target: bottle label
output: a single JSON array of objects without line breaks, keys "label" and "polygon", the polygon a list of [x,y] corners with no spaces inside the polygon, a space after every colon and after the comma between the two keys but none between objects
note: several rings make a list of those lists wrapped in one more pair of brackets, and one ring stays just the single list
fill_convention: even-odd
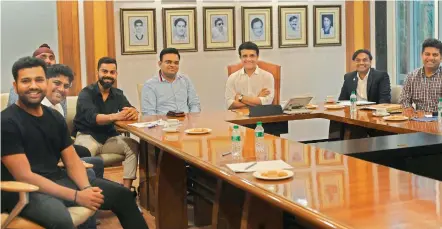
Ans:
[{"label": "bottle label", "polygon": [[241,139],[241,137],[239,136],[233,136],[231,137],[232,141],[238,141],[238,143]]},{"label": "bottle label", "polygon": [[255,132],[255,136],[258,137],[263,137],[264,136],[264,132]]}]

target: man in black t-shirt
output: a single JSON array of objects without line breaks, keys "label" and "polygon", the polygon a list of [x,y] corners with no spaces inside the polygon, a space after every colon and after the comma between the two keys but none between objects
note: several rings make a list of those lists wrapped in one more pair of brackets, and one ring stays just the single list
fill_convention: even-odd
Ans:
[{"label": "man in black t-shirt", "polygon": [[[146,223],[138,209],[130,191],[119,184],[106,180],[97,178],[92,180],[88,180],[85,169],[73,147],[66,123],[63,118],[57,111],[41,105],[41,101],[45,98],[47,84],[46,77],[46,65],[41,59],[26,57],[20,59],[14,63],[12,70],[15,82],[14,86],[19,97],[18,102],[5,109],[1,114],[1,162],[2,181],[15,180],[32,184],[39,187],[39,192],[29,193],[29,202],[21,212],[21,216],[41,225],[46,228],[60,228],[64,229],[75,228],[67,208],[71,206],[83,206],[93,210],[101,209],[106,210],[112,210],[118,217],[123,228],[148,228]],[[15,193],[2,192],[2,211],[11,211],[17,201],[18,197]],[[61,158],[64,163],[66,170],[62,170],[56,165]]]}]

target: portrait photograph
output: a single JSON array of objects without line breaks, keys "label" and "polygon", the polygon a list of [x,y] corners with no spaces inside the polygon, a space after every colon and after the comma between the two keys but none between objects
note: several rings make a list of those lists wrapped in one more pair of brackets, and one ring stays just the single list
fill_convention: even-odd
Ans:
[{"label": "portrait photograph", "polygon": [[341,6],[337,5],[335,6],[314,6],[314,46],[340,46],[342,38],[341,37]]},{"label": "portrait photograph", "polygon": [[197,51],[196,20],[196,8],[163,8],[163,30],[164,44],[165,48],[173,47],[181,51]]},{"label": "portrait photograph", "polygon": [[235,14],[234,7],[204,7],[203,9],[204,47],[204,51],[211,51],[230,50],[235,49]]},{"label": "portrait photograph", "polygon": [[156,53],[156,30],[155,13],[155,9],[120,9],[120,21],[121,49],[122,55],[131,54],[143,54]]},{"label": "portrait photograph", "polygon": [[300,47],[308,47],[308,13],[307,6],[279,6],[279,48]]},{"label": "portrait photograph", "polygon": [[250,41],[255,43],[261,48],[273,48],[272,35],[272,7],[242,7],[242,24],[243,42]]}]

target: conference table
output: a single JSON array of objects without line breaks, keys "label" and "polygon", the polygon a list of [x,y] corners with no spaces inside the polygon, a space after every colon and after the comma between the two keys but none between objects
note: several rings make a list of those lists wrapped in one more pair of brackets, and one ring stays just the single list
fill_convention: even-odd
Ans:
[{"label": "conference table", "polygon": [[[283,115],[260,117],[249,117],[247,110],[193,113],[180,118],[181,124],[179,133],[165,133],[161,127],[147,128],[139,128],[129,125],[134,122],[123,121],[115,122],[117,126],[140,138],[140,205],[154,212],[157,228],[164,229],[188,228],[187,206],[188,192],[188,167],[196,169],[203,178],[207,177],[207,183],[198,183],[206,192],[208,196],[213,195],[212,203],[201,210],[193,209],[208,218],[212,228],[269,228],[273,229],[284,228],[442,228],[442,186],[440,181],[357,158],[349,154],[314,144],[305,144],[268,134],[264,136],[265,141],[267,160],[282,160],[291,165],[294,176],[286,180],[268,181],[257,179],[250,173],[236,173],[226,167],[226,164],[240,162],[229,155],[223,155],[230,151],[231,143],[230,137],[234,125],[250,125],[260,121],[264,123],[274,123],[319,118],[399,134],[409,134],[422,133],[441,139],[442,131],[437,122],[419,122],[410,120],[399,122],[386,121],[379,117],[374,117],[370,111],[359,110],[355,116],[350,115],[349,109],[327,110],[322,105],[308,114]],[[254,146],[254,130],[240,126],[243,142],[242,161],[256,161]],[[190,128],[210,128],[212,132],[202,135],[191,135],[183,132]],[[161,119],[166,120],[167,116],[143,116],[136,122],[147,122]],[[409,142],[397,142],[396,147],[407,150]],[[404,112],[406,116],[424,115]],[[362,142],[353,145],[364,144],[363,140],[358,140]],[[210,178],[214,179],[215,183],[210,183]]]}]

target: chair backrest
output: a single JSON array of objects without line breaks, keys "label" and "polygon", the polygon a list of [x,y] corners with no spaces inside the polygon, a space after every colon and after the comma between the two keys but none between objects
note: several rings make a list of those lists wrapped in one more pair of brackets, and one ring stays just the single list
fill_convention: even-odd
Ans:
[{"label": "chair backrest", "polygon": [[3,110],[7,107],[9,98],[9,93],[1,93],[1,110]]},{"label": "chair backrest", "polygon": [[66,97],[67,109],[67,113],[66,120],[69,131],[69,133],[72,133],[73,127],[73,119],[75,118],[78,96],[68,96]]},{"label": "chair backrest", "polygon": [[[259,68],[268,72],[272,74],[274,78],[274,99],[272,103],[274,105],[279,105],[280,103],[280,88],[281,70],[281,66],[267,62],[262,61],[258,61],[258,66]],[[239,70],[243,67],[242,63],[238,63],[240,64],[229,65],[227,68],[228,72],[228,76]]]},{"label": "chair backrest", "polygon": [[142,99],[141,97],[142,91],[144,84],[137,84],[137,88],[139,103],[139,110],[141,113],[141,109]]},{"label": "chair backrest", "polygon": [[400,85],[392,85],[391,88],[391,103],[394,104],[399,104],[400,95],[402,91],[402,86]]}]

